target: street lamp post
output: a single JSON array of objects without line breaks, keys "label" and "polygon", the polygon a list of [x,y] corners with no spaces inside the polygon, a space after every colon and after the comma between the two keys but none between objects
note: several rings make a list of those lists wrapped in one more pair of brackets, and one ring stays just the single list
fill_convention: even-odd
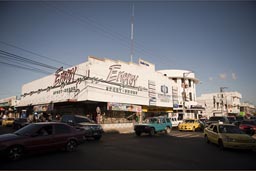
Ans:
[{"label": "street lamp post", "polygon": [[188,74],[192,73],[192,71],[188,71],[190,72],[184,72],[183,75],[183,90],[182,95],[183,103],[182,108],[183,106],[183,115],[185,115],[185,108],[186,94],[185,89],[186,85],[185,82],[185,78],[186,78]]}]

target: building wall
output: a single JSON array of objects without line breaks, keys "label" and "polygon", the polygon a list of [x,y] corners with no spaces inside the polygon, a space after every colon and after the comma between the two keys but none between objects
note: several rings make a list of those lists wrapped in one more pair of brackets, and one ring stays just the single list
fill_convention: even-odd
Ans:
[{"label": "building wall", "polygon": [[239,114],[240,112],[240,101],[242,97],[240,93],[238,92],[218,92],[220,93],[215,93],[203,94],[199,97],[197,97],[197,102],[202,105],[205,106],[206,110],[205,111],[205,115],[208,117],[213,116],[213,113],[215,113],[215,115],[227,115],[232,113],[235,114]]},{"label": "building wall", "polygon": [[186,114],[183,118],[195,118],[195,114],[199,113],[197,112],[199,111],[191,111],[191,106],[195,106],[197,105],[196,98],[196,84],[200,81],[194,76],[196,75],[192,72],[187,70],[161,70],[157,72],[161,72],[164,76],[168,77],[170,81],[173,86],[173,96],[174,112],[178,113],[182,113],[183,107],[183,92],[185,92],[185,102]]},{"label": "building wall", "polygon": [[53,74],[23,85],[21,99],[19,106],[35,105],[39,104],[74,101],[87,101],[110,102],[127,103],[143,105],[147,105],[167,107],[173,107],[172,98],[172,85],[168,78],[155,71],[153,64],[145,65],[146,61],[138,64],[112,60],[108,59],[102,59],[94,57],[88,57],[88,61],[73,67],[64,70],[62,69]]}]

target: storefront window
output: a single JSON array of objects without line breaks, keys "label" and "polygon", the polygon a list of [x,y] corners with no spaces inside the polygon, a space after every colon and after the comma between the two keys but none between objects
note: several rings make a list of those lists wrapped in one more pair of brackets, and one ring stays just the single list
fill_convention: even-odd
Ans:
[{"label": "storefront window", "polygon": [[132,123],[135,119],[136,121],[136,113],[132,112],[122,111],[108,111],[104,116],[102,121],[104,124],[119,123]]}]

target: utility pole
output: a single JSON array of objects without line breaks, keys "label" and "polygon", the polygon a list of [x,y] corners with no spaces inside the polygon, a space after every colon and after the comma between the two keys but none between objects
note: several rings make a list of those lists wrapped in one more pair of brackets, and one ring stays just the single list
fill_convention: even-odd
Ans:
[{"label": "utility pole", "polygon": [[134,18],[134,4],[132,5],[132,9],[131,24],[131,51],[130,62],[133,62],[134,48],[134,40],[133,35],[134,33],[133,32]]}]

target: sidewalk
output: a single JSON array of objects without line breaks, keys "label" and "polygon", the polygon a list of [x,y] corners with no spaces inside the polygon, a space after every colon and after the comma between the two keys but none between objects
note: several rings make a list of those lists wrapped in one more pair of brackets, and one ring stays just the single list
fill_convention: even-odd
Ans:
[{"label": "sidewalk", "polygon": [[128,127],[130,128],[118,128],[112,129],[114,128],[111,129],[107,129],[103,131],[106,133],[110,133],[111,134],[115,133],[120,134],[127,134],[134,133],[133,127]]}]

